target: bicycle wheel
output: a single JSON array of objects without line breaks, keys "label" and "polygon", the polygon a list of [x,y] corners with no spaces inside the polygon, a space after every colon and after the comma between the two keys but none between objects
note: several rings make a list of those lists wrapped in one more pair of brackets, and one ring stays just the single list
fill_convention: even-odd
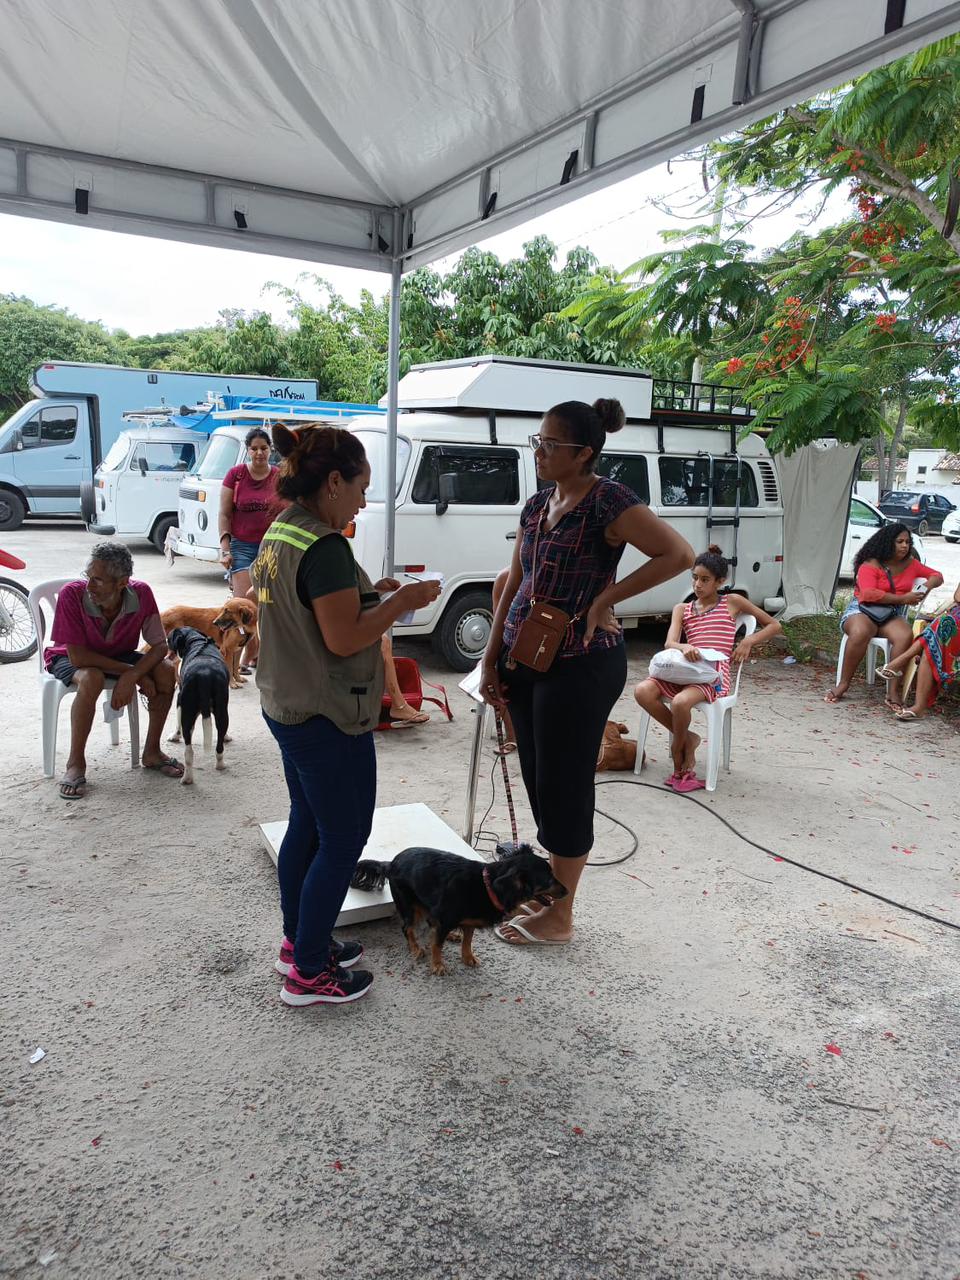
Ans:
[{"label": "bicycle wheel", "polygon": [[28,593],[21,585],[8,579],[0,578],[0,663],[10,663],[26,660],[37,651],[38,641],[28,602]]}]

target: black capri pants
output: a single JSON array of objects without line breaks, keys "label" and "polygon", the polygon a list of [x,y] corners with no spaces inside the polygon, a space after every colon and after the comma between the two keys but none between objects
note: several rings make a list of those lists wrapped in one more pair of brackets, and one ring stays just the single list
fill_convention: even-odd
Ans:
[{"label": "black capri pants", "polygon": [[499,671],[515,733],[523,780],[537,827],[537,841],[547,852],[562,857],[582,857],[589,853],[594,841],[595,771],[604,729],[610,712],[624,688],[628,668],[623,642],[613,647],[573,657],[557,657],[547,672],[539,673],[521,665],[507,671],[501,654]]}]

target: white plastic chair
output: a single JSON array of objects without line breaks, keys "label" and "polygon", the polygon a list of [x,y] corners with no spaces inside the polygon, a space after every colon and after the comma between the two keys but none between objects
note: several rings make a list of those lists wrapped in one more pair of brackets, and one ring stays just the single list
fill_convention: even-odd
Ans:
[{"label": "white plastic chair", "polygon": [[[43,772],[45,777],[53,777],[55,772],[59,709],[62,700],[77,691],[75,686],[70,686],[46,671],[43,658],[45,629],[43,607],[48,605],[52,617],[60,589],[75,579],[61,578],[40,583],[29,592],[29,606],[39,640],[38,652],[41,695]],[[127,707],[130,735],[131,769],[140,767],[139,722],[138,695],[134,695]],[[108,726],[112,745],[116,746],[120,743],[119,717],[110,719]],[[107,707],[117,678],[108,676],[105,680],[103,705]]]},{"label": "white plastic chair", "polygon": [[[890,661],[891,646],[889,641],[879,636],[873,638],[869,641],[866,653],[866,683],[871,686],[875,684],[878,656],[881,660],[878,665],[882,666]],[[840,645],[836,675],[836,684],[840,682],[848,636],[844,633]]]},{"label": "white plastic chair", "polygon": [[[729,773],[732,741],[732,711],[737,704],[742,668],[740,661],[731,693],[710,703],[698,703],[693,711],[703,711],[707,722],[706,791],[716,790],[721,754],[721,743],[724,769]],[[634,773],[639,774],[642,767],[645,743],[651,719],[649,712],[641,710],[638,731],[637,752]],[[752,614],[742,614],[738,620],[738,628],[743,627],[745,637],[750,636],[756,630],[757,620]],[[662,697],[663,704],[669,706],[672,700],[667,697]]]}]

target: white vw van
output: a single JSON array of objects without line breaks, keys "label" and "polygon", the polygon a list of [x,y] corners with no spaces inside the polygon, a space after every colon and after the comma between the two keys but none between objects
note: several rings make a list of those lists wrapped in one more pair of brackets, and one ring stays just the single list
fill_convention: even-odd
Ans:
[{"label": "white vw van", "polygon": [[93,512],[87,523],[89,532],[104,536],[115,536],[125,541],[137,538],[148,539],[159,552],[163,552],[168,531],[177,524],[178,498],[181,479],[193,468],[209,441],[208,433],[170,424],[170,416],[141,417],[140,422],[119,435],[95,473],[93,487]]},{"label": "white vw van", "polygon": [[[597,470],[627,484],[699,551],[716,542],[732,562],[730,585],[773,612],[782,607],[783,509],[776,465],[758,434],[737,439],[752,415],[735,401],[737,389],[655,381],[647,374],[618,368],[486,357],[414,367],[399,383],[395,560],[399,572],[440,571],[445,584],[438,602],[418,612],[410,625],[396,627],[397,636],[430,635],[438,653],[454,670],[469,671],[484,650],[491,622],[491,586],[498,572],[509,563],[523,505],[537,488],[530,437],[547,407],[565,400],[616,397],[623,402],[629,425],[610,438]],[[354,536],[356,557],[375,581],[384,572],[386,425],[382,418],[356,417],[349,427],[363,440],[373,472],[365,510],[359,513]],[[636,625],[638,618],[664,615],[690,592],[689,576],[685,574],[617,607],[617,614],[626,626]],[[620,577],[632,571],[642,558],[630,547],[621,561]]]}]

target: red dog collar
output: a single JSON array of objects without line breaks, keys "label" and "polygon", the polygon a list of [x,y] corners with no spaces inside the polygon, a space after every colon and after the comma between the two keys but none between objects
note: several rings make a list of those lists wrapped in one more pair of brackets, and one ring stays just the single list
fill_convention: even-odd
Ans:
[{"label": "red dog collar", "polygon": [[498,898],[491,887],[489,866],[484,866],[482,874],[485,888],[492,904],[496,910],[503,914],[506,910],[505,906]]}]

